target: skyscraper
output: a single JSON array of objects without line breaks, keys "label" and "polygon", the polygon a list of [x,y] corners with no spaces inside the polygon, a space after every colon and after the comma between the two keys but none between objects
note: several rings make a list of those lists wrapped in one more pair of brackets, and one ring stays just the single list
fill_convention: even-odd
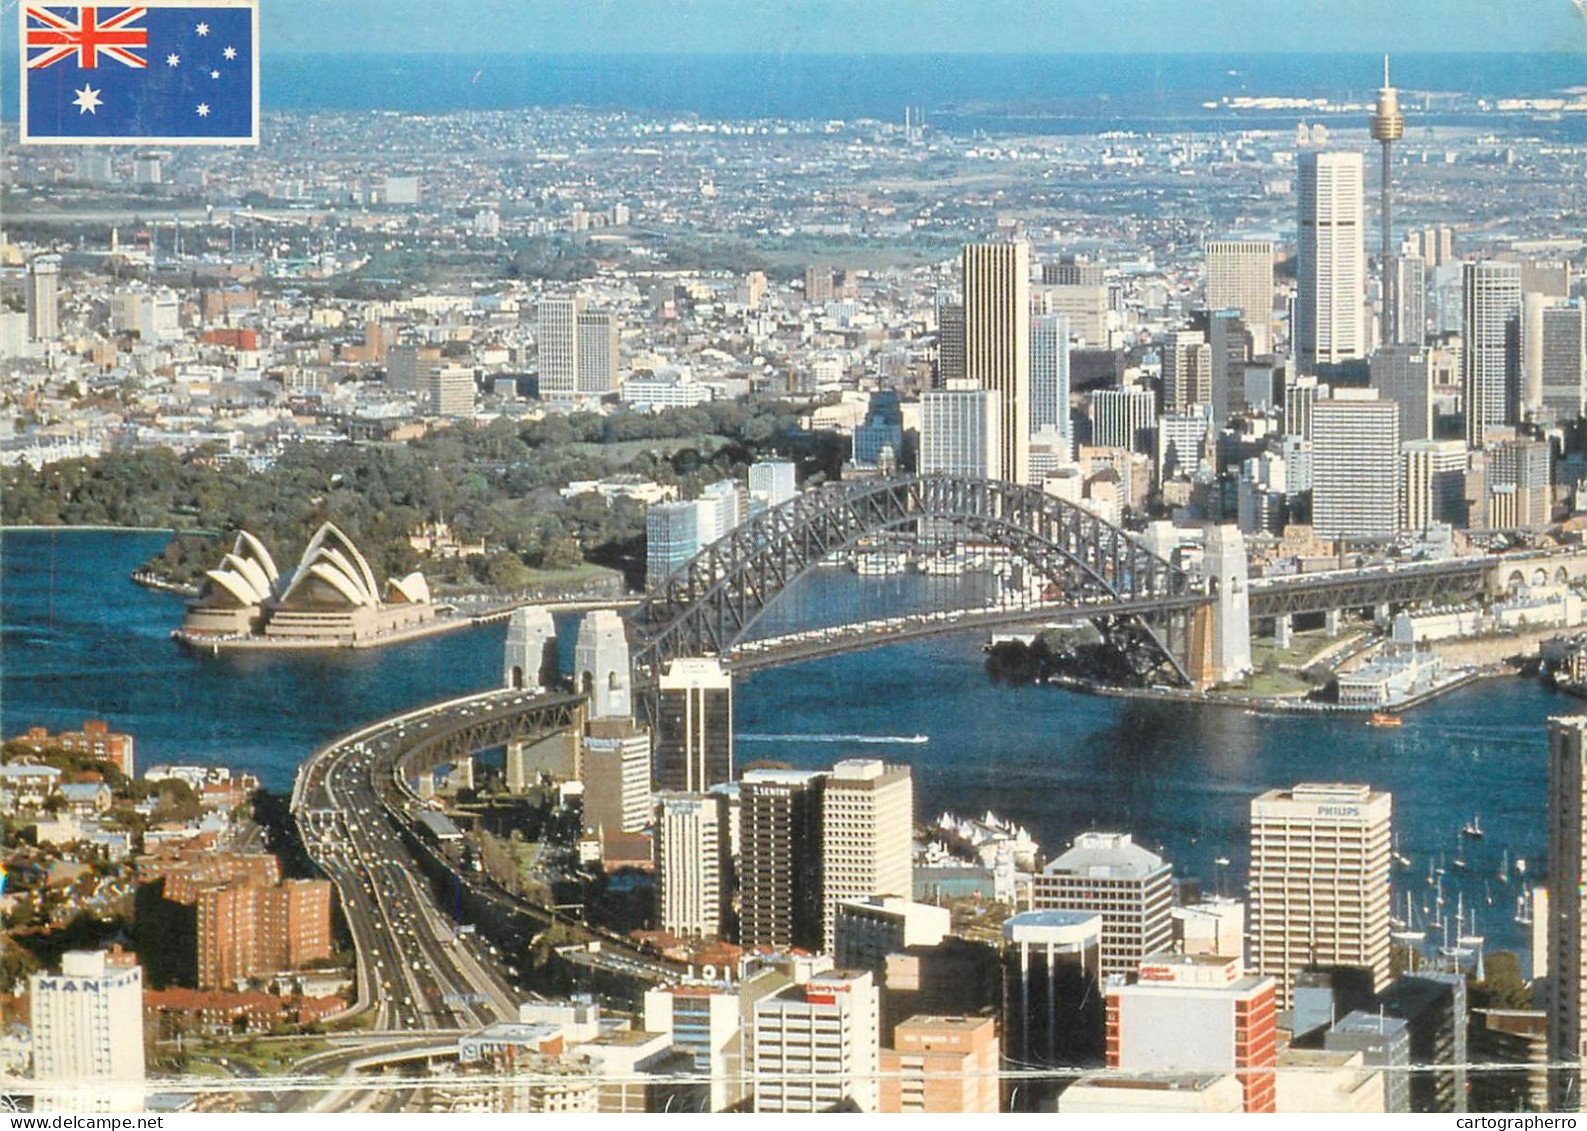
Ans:
[{"label": "skyscraper", "polygon": [[719,938],[725,935],[730,907],[731,871],[729,812],[726,795],[718,793],[663,793],[656,795],[657,868],[656,877],[658,926],[664,931],[684,937]]},{"label": "skyscraper", "polygon": [[605,834],[642,832],[650,823],[652,815],[651,769],[651,731],[630,718],[612,716],[591,719],[587,724],[580,743],[579,775],[584,787],[583,812],[585,827]]},{"label": "skyscraper", "polygon": [[1053,426],[1072,448],[1073,432],[1069,408],[1070,386],[1069,328],[1067,319],[1060,315],[1044,314],[1031,318],[1031,427],[1033,432],[1047,426]]},{"label": "skyscraper", "polygon": [[656,744],[656,781],[661,789],[682,792],[698,792],[734,779],[732,675],[717,660],[709,658],[682,658],[671,661],[660,676]]},{"label": "skyscraper", "polygon": [[[28,978],[34,1079],[47,1086],[35,1098],[35,1110],[126,1112],[143,1110],[142,1086],[145,1076],[143,1029],[143,983],[141,966],[118,961],[122,956],[104,951],[68,951],[61,957],[61,974],[35,973]],[[62,1091],[46,1090],[54,1084]]]},{"label": "skyscraper", "polygon": [[937,305],[938,349],[936,387],[945,388],[950,382],[965,379],[965,309],[962,301],[954,301],[947,296],[939,296]]},{"label": "skyscraper", "polygon": [[545,296],[537,302],[537,336],[539,375],[539,394],[542,399],[569,399],[578,395],[578,319],[583,307],[583,301],[573,296]]},{"label": "skyscraper", "polygon": [[648,509],[646,517],[646,582],[654,586],[668,575],[684,568],[706,543],[702,539],[702,507],[699,500],[656,503]]},{"label": "skyscraper", "polygon": [[[1580,1109],[1580,1069],[1584,1043],[1584,1019],[1587,1013],[1587,903],[1579,884],[1564,880],[1552,884],[1547,907],[1548,1019],[1548,1061],[1561,1066],[1550,1075],[1550,1109],[1554,1112]],[[1587,715],[1549,718],[1549,763],[1547,823],[1549,874],[1562,878],[1587,876]]]},{"label": "skyscraper", "polygon": [[1370,382],[1383,399],[1392,401],[1399,406],[1400,442],[1427,440],[1433,437],[1433,410],[1432,377],[1426,350],[1418,346],[1402,345],[1387,345],[1376,351],[1369,361]]},{"label": "skyscraper", "polygon": [[882,896],[910,897],[912,888],[913,783],[909,766],[890,766],[876,759],[849,759],[838,762],[825,782],[822,805],[823,949],[832,950],[835,909],[839,902]]},{"label": "skyscraper", "polygon": [[1382,343],[1391,344],[1401,341],[1397,309],[1395,304],[1397,273],[1394,268],[1393,245],[1391,238],[1391,183],[1392,143],[1404,137],[1405,122],[1399,106],[1397,90],[1390,84],[1388,56],[1384,57],[1384,86],[1379,89],[1376,107],[1369,121],[1370,135],[1381,147],[1380,216],[1381,247],[1379,263],[1383,297]]},{"label": "skyscraper", "polygon": [[1524,294],[1521,339],[1523,378],[1528,405],[1541,409],[1557,423],[1564,424],[1579,419],[1587,402],[1587,302],[1579,298],[1567,303],[1534,293]]},{"label": "skyscraper", "polygon": [[1250,944],[1253,971],[1277,979],[1280,1009],[1289,1007],[1296,973],[1311,964],[1355,966],[1371,970],[1375,989],[1381,990],[1390,979],[1390,860],[1392,797],[1366,785],[1301,783],[1289,790],[1271,789],[1251,802],[1250,889],[1251,893]]},{"label": "skyscraper", "polygon": [[575,387],[578,394],[597,396],[617,390],[620,328],[616,316],[608,311],[579,311],[576,316],[575,351]]},{"label": "skyscraper", "polygon": [[1124,388],[1095,390],[1089,396],[1092,446],[1118,448],[1145,454],[1155,450],[1151,434],[1154,430],[1156,418],[1156,399],[1151,390],[1133,386]]},{"label": "skyscraper", "polygon": [[1335,389],[1332,397],[1315,401],[1312,412],[1312,464],[1313,528],[1321,538],[1392,537],[1398,530],[1400,455],[1400,406],[1377,396],[1377,390]]},{"label": "skyscraper", "polygon": [[1029,245],[1020,243],[966,245],[963,252],[966,377],[998,396],[1001,477],[1019,484],[1028,483],[1028,446],[1031,427]]},{"label": "skyscraper", "polygon": [[759,947],[821,949],[823,933],[821,818],[824,775],[818,772],[785,770],[752,770],[745,773],[740,784],[740,942],[746,949]]},{"label": "skyscraper", "polygon": [[1262,356],[1272,352],[1272,322],[1274,287],[1274,247],[1270,240],[1215,240],[1204,243],[1206,278],[1205,302],[1208,310],[1237,310],[1252,335],[1253,355]]},{"label": "skyscraper", "polygon": [[1198,330],[1181,329],[1169,332],[1162,348],[1163,413],[1181,412],[1193,405],[1212,405],[1212,370],[1214,359],[1205,334]]},{"label": "skyscraper", "polygon": [[1305,151],[1299,157],[1299,228],[1297,261],[1298,285],[1292,339],[1301,373],[1316,373],[1318,365],[1331,365],[1366,355],[1363,227],[1363,168],[1361,154],[1354,152],[1323,152]]},{"label": "skyscraper", "polygon": [[919,469],[922,474],[946,474],[997,479],[1004,478],[1002,459],[1006,448],[1001,442],[1002,415],[996,392],[977,388],[927,390],[921,397]]},{"label": "skyscraper", "polygon": [[34,257],[28,264],[25,294],[28,339],[32,341],[48,341],[59,337],[59,299],[58,294],[59,260],[52,256]]},{"label": "skyscraper", "polygon": [[[1004,1052],[1010,1065],[1072,1067],[1096,1063],[1105,1050],[1104,1015],[1101,986],[1106,973],[1100,958],[1103,917],[1092,911],[1038,910],[1018,913],[1003,924],[1003,996]],[[1029,1080],[1021,1089],[1021,1098],[1012,1105],[1017,1110],[1037,1110],[1061,1086],[1062,1078]]]},{"label": "skyscraper", "polygon": [[1077,836],[1071,848],[1049,863],[1033,883],[1033,905],[1036,910],[1059,910],[1101,915],[1101,970],[1104,975],[1131,975],[1144,955],[1166,951],[1172,942],[1173,867],[1160,856],[1135,843],[1129,834],[1090,832]]},{"label": "skyscraper", "polygon": [[1402,495],[1401,524],[1406,531],[1420,532],[1436,521],[1461,528],[1469,525],[1465,494],[1465,479],[1468,466],[1468,453],[1464,443],[1458,440],[1440,441],[1422,440],[1405,443],[1402,450],[1404,468]]},{"label": "skyscraper", "polygon": [[1474,448],[1483,447],[1488,430],[1516,423],[1520,394],[1519,318],[1521,311],[1521,269],[1519,264],[1486,260],[1462,265],[1462,299],[1463,303],[1462,364],[1467,446]]},{"label": "skyscraper", "polygon": [[1402,254],[1394,259],[1396,341],[1400,344],[1418,346],[1425,344],[1426,332],[1426,262],[1420,255]]},{"label": "skyscraper", "polygon": [[836,1109],[846,1101],[860,1112],[877,1113],[879,1105],[879,993],[870,972],[833,972],[815,975],[805,984],[790,986],[755,1003],[753,1010],[753,1052],[754,1112],[763,1113],[821,1112]]}]

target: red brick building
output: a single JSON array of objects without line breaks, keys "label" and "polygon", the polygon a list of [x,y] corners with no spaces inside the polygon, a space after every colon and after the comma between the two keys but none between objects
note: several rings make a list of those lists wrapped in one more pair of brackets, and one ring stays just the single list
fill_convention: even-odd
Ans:
[{"label": "red brick building", "polygon": [[25,745],[36,751],[57,747],[73,753],[113,763],[126,777],[134,777],[134,739],[129,735],[109,731],[106,721],[89,719],[84,722],[80,730],[51,735],[45,727],[32,727],[22,736],[12,741]]}]

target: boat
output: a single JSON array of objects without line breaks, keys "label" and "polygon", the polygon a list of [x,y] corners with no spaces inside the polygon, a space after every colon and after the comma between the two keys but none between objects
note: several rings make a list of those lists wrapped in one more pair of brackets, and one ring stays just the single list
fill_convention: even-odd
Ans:
[{"label": "boat", "polygon": [[1513,919],[1514,924],[1530,927],[1533,923],[1533,894],[1532,889],[1528,888],[1521,895],[1517,896],[1516,908]]},{"label": "boat", "polygon": [[1426,940],[1426,932],[1416,927],[1413,903],[1411,895],[1407,891],[1404,918],[1399,923],[1397,929],[1391,931],[1391,937],[1394,941],[1410,947],[1418,946]]},{"label": "boat", "polygon": [[1498,878],[1501,883],[1508,883],[1510,879],[1510,861],[1507,848],[1503,854],[1498,874]]},{"label": "boat", "polygon": [[1463,836],[1470,839],[1481,839],[1486,835],[1480,824],[1480,817],[1474,814],[1473,818],[1467,823],[1463,827],[1461,831]]},{"label": "boat", "polygon": [[1374,712],[1367,718],[1367,725],[1372,727],[1389,728],[1395,728],[1403,726],[1403,720],[1399,715],[1387,712]]}]

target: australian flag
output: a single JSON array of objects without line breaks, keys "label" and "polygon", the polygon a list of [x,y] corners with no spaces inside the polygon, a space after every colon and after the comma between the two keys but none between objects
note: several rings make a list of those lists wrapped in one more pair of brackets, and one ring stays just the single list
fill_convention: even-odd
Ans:
[{"label": "australian flag", "polygon": [[22,0],[22,141],[39,143],[88,142],[177,145],[204,144],[258,144],[258,56],[256,0],[210,0],[202,5],[154,0],[135,6],[65,5]]}]

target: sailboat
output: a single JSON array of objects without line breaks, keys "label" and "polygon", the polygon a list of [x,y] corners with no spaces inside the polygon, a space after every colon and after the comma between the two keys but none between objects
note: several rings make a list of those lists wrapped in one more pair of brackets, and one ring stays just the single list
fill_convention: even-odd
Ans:
[{"label": "sailboat", "polygon": [[1533,922],[1533,891],[1529,886],[1517,897],[1516,908],[1513,920],[1515,924],[1523,926],[1531,926]]},{"label": "sailboat", "polygon": [[1462,831],[1463,836],[1470,839],[1481,839],[1486,835],[1480,824],[1480,816],[1475,814],[1472,819],[1463,826]]},{"label": "sailboat", "polygon": [[1411,864],[1410,858],[1400,850],[1398,834],[1396,834],[1394,840],[1392,850],[1392,855],[1393,859],[1398,866],[1403,869],[1409,868]]},{"label": "sailboat", "polygon": [[1454,921],[1457,934],[1454,945],[1449,943],[1448,922],[1445,923],[1445,943],[1438,949],[1441,956],[1461,962],[1474,956],[1475,952],[1470,946],[1466,945],[1467,936],[1459,934],[1463,924],[1464,915],[1463,892],[1457,897],[1457,908]]},{"label": "sailboat", "polygon": [[1508,883],[1510,879],[1510,861],[1507,848],[1505,848],[1498,873],[1498,878],[1501,883]]},{"label": "sailboat", "polygon": [[1464,845],[1463,841],[1457,840],[1457,844],[1451,862],[1451,866],[1460,870],[1465,870],[1467,866],[1467,861],[1464,854]]},{"label": "sailboat", "polygon": [[1426,931],[1417,928],[1415,924],[1414,909],[1411,894],[1407,892],[1404,918],[1398,929],[1391,932],[1391,938],[1395,941],[1408,946],[1421,944],[1426,938]]}]

